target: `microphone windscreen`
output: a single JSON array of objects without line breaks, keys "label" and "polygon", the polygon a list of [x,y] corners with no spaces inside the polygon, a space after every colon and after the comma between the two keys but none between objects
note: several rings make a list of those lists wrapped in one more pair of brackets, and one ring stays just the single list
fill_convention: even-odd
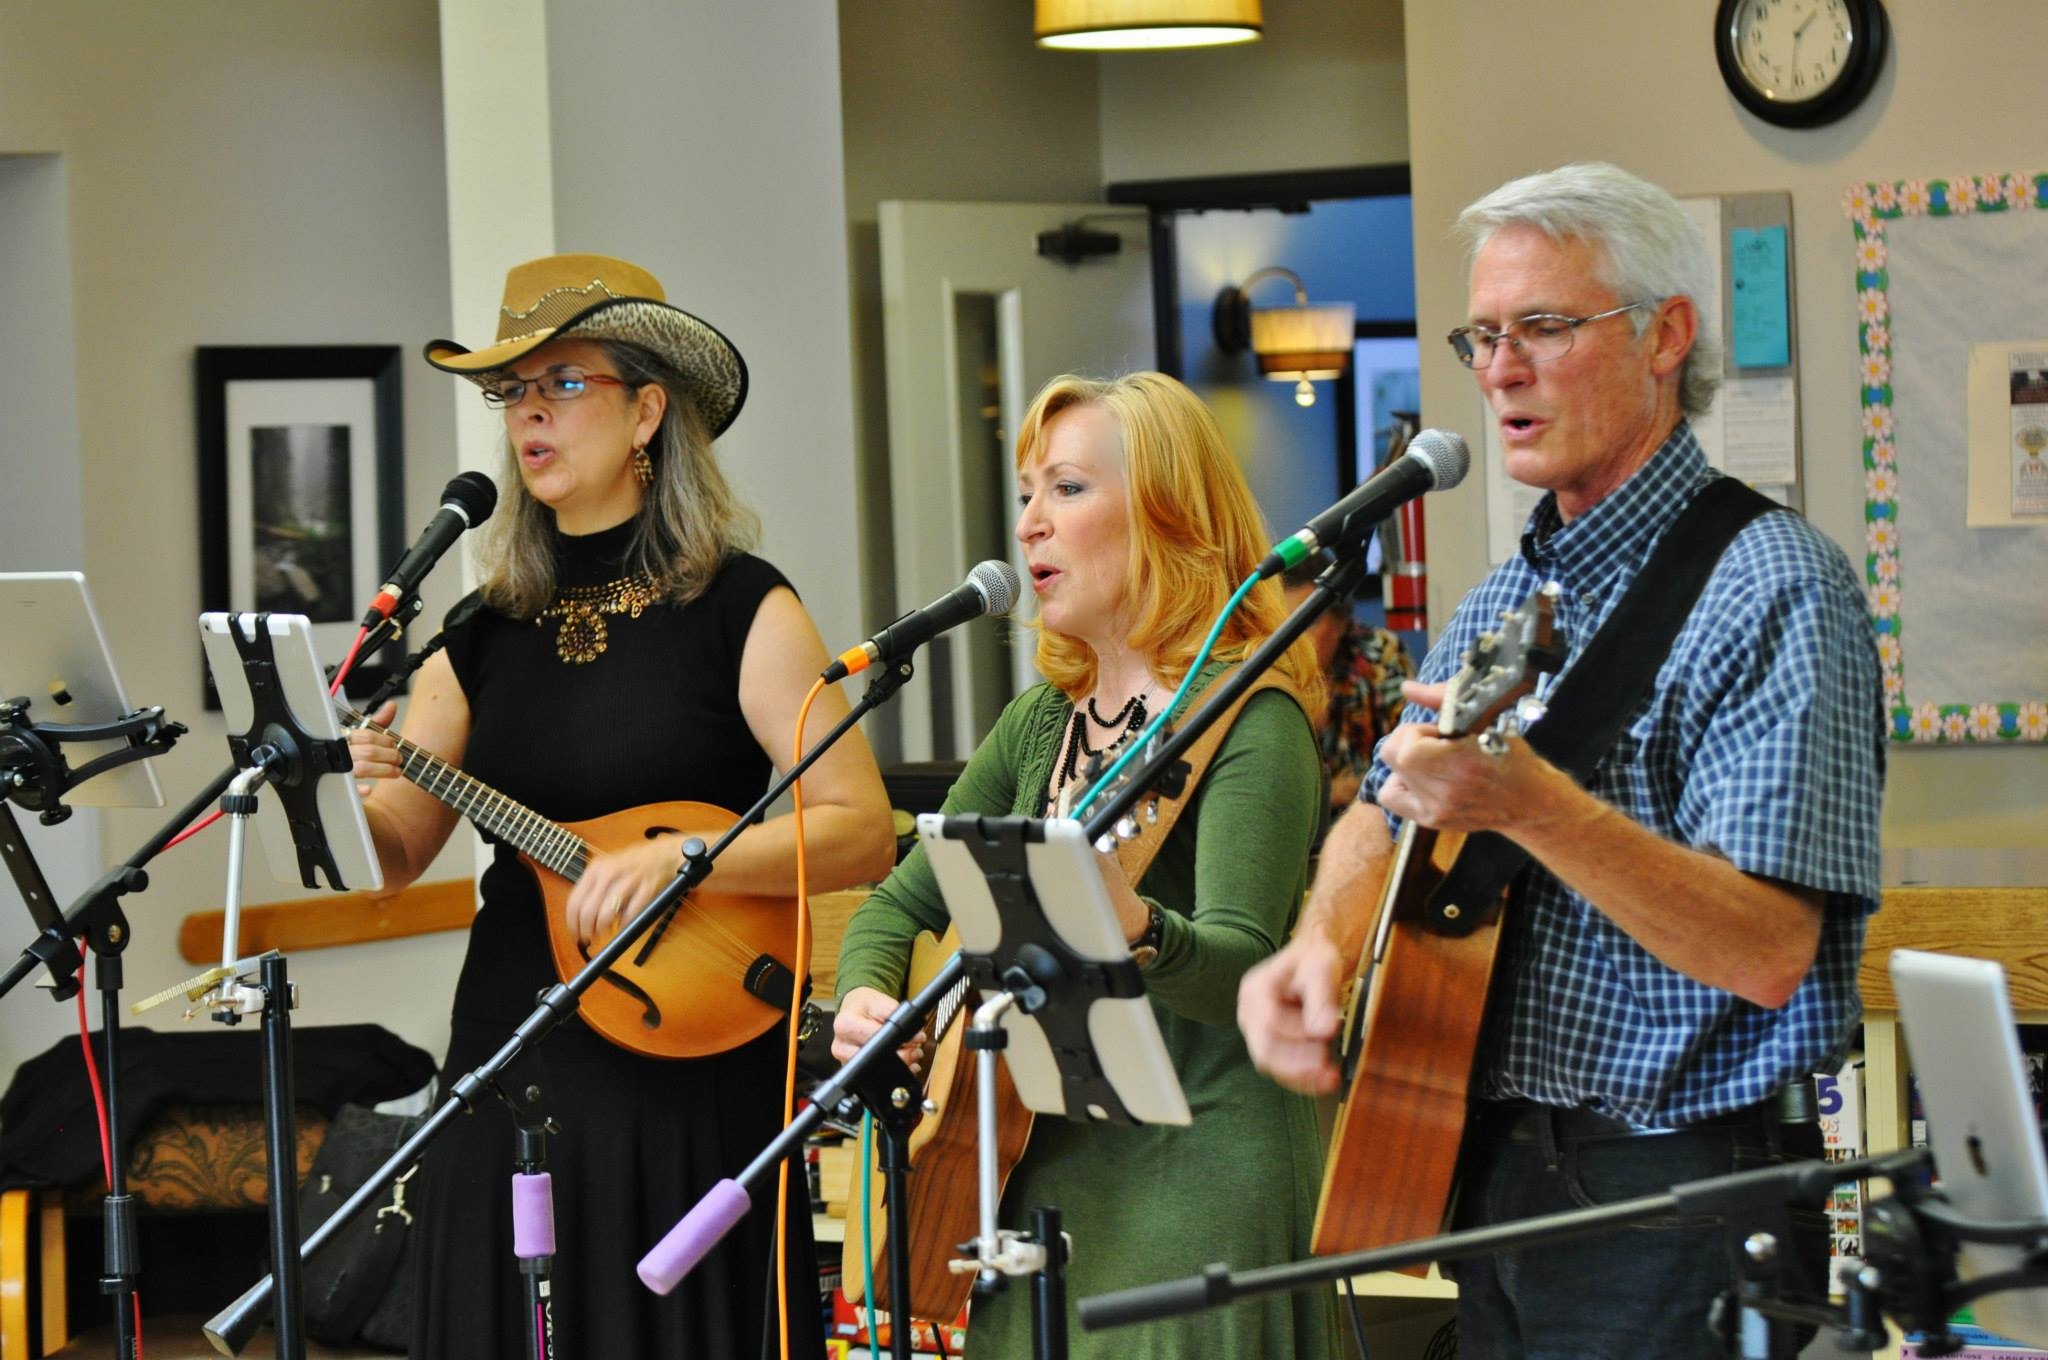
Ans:
[{"label": "microphone windscreen", "polygon": [[460,508],[471,529],[484,521],[494,512],[498,497],[498,490],[490,478],[480,471],[467,471],[456,476],[447,483],[442,493],[440,504],[453,504]]},{"label": "microphone windscreen", "polygon": [[1002,616],[1009,614],[1016,604],[1021,592],[1021,580],[1014,567],[1007,562],[991,559],[977,564],[969,574],[969,581],[976,584],[988,602],[988,614]]},{"label": "microphone windscreen", "polygon": [[1430,467],[1434,490],[1445,490],[1457,486],[1468,473],[1471,462],[1469,447],[1463,437],[1451,431],[1429,428],[1421,431],[1407,444],[1406,455],[1416,457]]}]

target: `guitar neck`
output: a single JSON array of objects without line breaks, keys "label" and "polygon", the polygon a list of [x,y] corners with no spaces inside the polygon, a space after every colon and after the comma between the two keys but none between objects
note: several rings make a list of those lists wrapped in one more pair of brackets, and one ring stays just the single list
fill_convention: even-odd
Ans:
[{"label": "guitar neck", "polygon": [[507,843],[545,867],[574,883],[580,876],[591,854],[587,843],[572,832],[506,796],[425,749],[388,730],[377,728],[357,713],[343,709],[344,722],[386,732],[399,750],[401,774],[409,781],[469,819],[481,831]]}]

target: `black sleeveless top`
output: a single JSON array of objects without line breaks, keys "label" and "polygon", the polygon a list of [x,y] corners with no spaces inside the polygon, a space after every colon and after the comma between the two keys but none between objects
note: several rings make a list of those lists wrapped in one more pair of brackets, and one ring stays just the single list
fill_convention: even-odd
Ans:
[{"label": "black sleeveless top", "polygon": [[[472,727],[462,767],[477,779],[555,822],[580,821],[648,803],[694,800],[741,812],[765,791],[773,766],[744,720],[739,701],[739,667],[747,635],[763,598],[788,580],[766,561],[743,553],[728,559],[706,591],[686,605],[654,604],[635,619],[625,612],[604,617],[607,649],[586,664],[571,664],[558,655],[559,616],[521,622],[486,609],[449,629],[447,653],[468,702]],[[555,982],[537,885],[512,848],[499,844],[481,883],[483,906],[475,921],[453,1008],[457,1018],[516,1021],[530,1013],[536,993]],[[558,588],[599,585],[619,579],[632,521],[589,536],[555,535]]]}]

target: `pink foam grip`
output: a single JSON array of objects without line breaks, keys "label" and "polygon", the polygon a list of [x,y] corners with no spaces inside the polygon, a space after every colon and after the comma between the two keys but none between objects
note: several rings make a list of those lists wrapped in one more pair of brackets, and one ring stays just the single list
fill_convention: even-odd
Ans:
[{"label": "pink foam grip", "polygon": [[515,1256],[522,1260],[555,1255],[556,1248],[550,1175],[546,1173],[516,1174],[512,1177],[512,1198]]},{"label": "pink foam grip", "polygon": [[751,1207],[747,1192],[736,1180],[722,1180],[698,1202],[640,1262],[636,1271],[645,1285],[658,1294],[667,1295],[733,1227]]}]

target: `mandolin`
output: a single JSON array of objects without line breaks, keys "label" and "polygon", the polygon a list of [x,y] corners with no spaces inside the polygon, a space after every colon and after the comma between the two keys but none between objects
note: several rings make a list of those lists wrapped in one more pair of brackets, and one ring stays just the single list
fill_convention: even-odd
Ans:
[{"label": "mandolin", "polygon": [[[1373,939],[1351,981],[1339,1041],[1340,1097],[1313,1231],[1312,1248],[1318,1255],[1348,1252],[1435,1235],[1446,1215],[1467,1111],[1467,1092],[1498,948],[1506,889],[1489,901],[1445,904],[1431,901],[1468,838],[1465,833],[1437,832],[1408,821],[1401,829],[1378,905]],[[1444,737],[1476,736],[1484,749],[1542,715],[1534,694],[1537,675],[1561,666],[1565,647],[1554,626],[1555,586],[1545,586],[1516,609],[1505,611],[1499,628],[1476,638],[1448,686],[1438,725]]]},{"label": "mandolin", "polygon": [[[691,1058],[724,1052],[756,1038],[787,1016],[797,944],[797,914],[794,899],[708,892],[700,887],[674,906],[582,996],[579,1014],[592,1029],[618,1046],[654,1058]],[[666,835],[713,838],[736,822],[736,814],[706,803],[674,802],[647,805],[576,823],[554,823],[397,734],[387,732],[398,747],[402,776],[516,850],[541,890],[554,966],[565,982],[582,969],[616,929],[582,946],[565,913],[570,891],[594,855],[625,850],[643,840]],[[344,722],[375,728],[361,714],[341,708]]]}]

